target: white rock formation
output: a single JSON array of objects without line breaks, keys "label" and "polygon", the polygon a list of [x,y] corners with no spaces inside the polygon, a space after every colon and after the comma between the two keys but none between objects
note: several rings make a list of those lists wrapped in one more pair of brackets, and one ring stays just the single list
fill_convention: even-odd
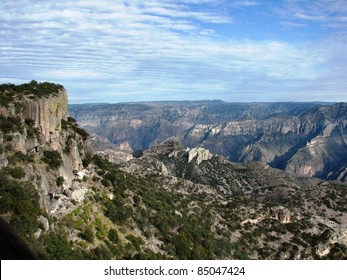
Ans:
[{"label": "white rock formation", "polygon": [[195,157],[196,158],[196,162],[198,165],[203,161],[211,159],[213,157],[212,153],[208,150],[200,147],[201,148],[194,148],[189,151],[188,156],[188,163],[192,161]]}]

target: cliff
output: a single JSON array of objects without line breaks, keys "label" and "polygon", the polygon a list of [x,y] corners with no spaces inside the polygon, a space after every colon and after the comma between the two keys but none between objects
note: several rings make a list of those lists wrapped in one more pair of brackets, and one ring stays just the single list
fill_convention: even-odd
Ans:
[{"label": "cliff", "polygon": [[[1,105],[1,129],[0,133],[1,157],[0,167],[10,168],[14,165],[25,169],[25,176],[30,179],[33,186],[38,192],[41,206],[50,214],[59,216],[73,208],[71,202],[63,193],[70,189],[78,190],[83,187],[74,182],[77,172],[83,170],[83,160],[91,151],[85,138],[86,133],[78,127],[74,120],[68,116],[68,100],[66,91],[62,86],[48,83],[39,83],[32,81],[31,83],[18,86],[12,85],[1,85],[1,95],[7,98]],[[61,183],[56,184],[59,177]],[[46,172],[41,171],[46,168]]]},{"label": "cliff", "polygon": [[44,142],[49,143],[55,142],[60,137],[57,134],[61,132],[61,121],[63,120],[67,121],[68,115],[68,101],[67,94],[65,90],[61,90],[55,94],[47,98],[43,98],[35,100],[29,98],[25,98],[22,102],[23,106],[23,117],[34,120],[33,127],[38,128]]}]

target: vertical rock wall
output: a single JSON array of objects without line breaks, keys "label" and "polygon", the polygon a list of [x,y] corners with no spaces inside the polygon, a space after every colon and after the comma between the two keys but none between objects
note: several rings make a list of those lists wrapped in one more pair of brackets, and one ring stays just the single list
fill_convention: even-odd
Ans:
[{"label": "vertical rock wall", "polygon": [[56,133],[61,131],[61,119],[67,120],[68,114],[68,98],[65,90],[60,90],[56,95],[52,95],[48,98],[32,99],[26,99],[24,102],[23,118],[30,118],[35,121],[34,126],[40,129],[41,134],[44,142],[54,142],[54,138],[59,138],[59,133]]}]

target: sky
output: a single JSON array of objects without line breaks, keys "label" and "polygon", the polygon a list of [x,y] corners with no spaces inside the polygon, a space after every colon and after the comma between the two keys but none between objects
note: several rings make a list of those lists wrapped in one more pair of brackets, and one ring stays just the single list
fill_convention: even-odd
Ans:
[{"label": "sky", "polygon": [[218,99],[231,102],[322,101],[338,102],[347,100],[347,0],[266,0],[243,1],[232,0],[70,0],[0,0],[0,83],[12,83],[19,84],[33,80],[60,83],[67,89],[70,103],[123,102],[165,100],[195,100]]}]

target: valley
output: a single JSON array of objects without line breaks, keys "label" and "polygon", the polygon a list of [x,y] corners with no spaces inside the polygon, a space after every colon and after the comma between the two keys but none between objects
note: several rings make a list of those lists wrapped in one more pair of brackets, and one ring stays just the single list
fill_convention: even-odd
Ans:
[{"label": "valley", "polygon": [[[234,162],[246,162],[259,161],[297,176],[314,177],[323,179],[347,181],[347,103],[333,104],[305,103],[229,103],[217,101],[165,102],[158,102],[93,105],[71,105],[68,110],[81,126],[104,141],[114,144],[114,149],[129,153],[139,150],[143,150],[173,137],[188,148],[203,147]],[[95,144],[96,149],[100,148]]]}]

